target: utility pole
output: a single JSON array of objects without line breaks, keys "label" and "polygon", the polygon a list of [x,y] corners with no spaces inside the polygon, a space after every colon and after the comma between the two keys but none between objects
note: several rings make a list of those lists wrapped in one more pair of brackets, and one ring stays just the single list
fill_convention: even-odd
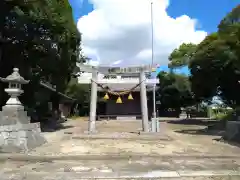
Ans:
[{"label": "utility pole", "polygon": [[[152,68],[153,70],[154,62],[154,32],[153,17],[153,2],[151,2],[151,44],[152,58],[151,56],[152,60]],[[154,84],[153,87],[153,93],[152,91],[153,99],[153,112],[152,114],[153,118],[156,118],[156,84]]]}]

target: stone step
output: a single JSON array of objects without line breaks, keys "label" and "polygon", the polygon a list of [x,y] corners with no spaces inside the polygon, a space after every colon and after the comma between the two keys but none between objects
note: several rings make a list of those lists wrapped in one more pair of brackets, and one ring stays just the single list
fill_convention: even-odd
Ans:
[{"label": "stone step", "polygon": [[23,162],[12,161],[7,161],[7,163],[2,165],[2,168],[7,167],[11,167],[12,170],[16,165],[19,172],[64,172],[68,171],[89,172],[103,171],[114,172],[127,172],[135,173],[142,172],[163,171],[197,171],[220,170],[227,170],[240,171],[240,159],[224,159],[212,158],[206,159],[202,158],[188,158],[190,159],[182,158],[177,159],[173,158],[169,158],[165,159],[164,158],[158,159],[150,158],[144,157],[146,158],[132,159],[116,159],[94,160],[50,160],[45,159],[45,161],[29,161]]},{"label": "stone step", "polygon": [[41,172],[27,173],[21,172],[23,173],[7,174],[1,174],[1,180],[10,180],[8,179],[15,180],[58,180],[100,180],[128,180],[126,179],[137,180],[144,179],[148,180],[152,179],[159,180],[239,180],[240,178],[240,172],[226,171],[194,171],[189,172],[185,171],[186,172],[166,171],[154,171],[156,172],[152,172],[137,174],[124,174],[126,175],[119,173],[99,173],[99,172],[88,174],[90,173],[63,172],[59,173]]},{"label": "stone step", "polygon": [[56,160],[46,159],[43,161],[14,161],[8,160],[0,164],[0,168],[1,180],[10,179],[15,180],[20,180],[25,178],[25,180],[36,180],[41,179],[50,180],[57,179],[62,180],[93,179],[159,179],[194,180],[204,180],[211,179],[212,176],[218,180],[223,180],[230,177],[233,179],[240,180],[240,159],[226,158],[210,158],[193,157],[163,158],[141,157],[143,158],[127,159],[116,159],[92,160]]}]

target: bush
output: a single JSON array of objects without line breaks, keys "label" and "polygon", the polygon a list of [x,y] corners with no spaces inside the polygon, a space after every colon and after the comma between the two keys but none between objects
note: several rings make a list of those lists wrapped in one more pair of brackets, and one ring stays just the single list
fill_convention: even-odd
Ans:
[{"label": "bush", "polygon": [[219,120],[223,120],[228,119],[226,118],[230,115],[227,113],[228,114],[224,113],[220,112],[222,113],[218,113],[213,116],[213,119]]},{"label": "bush", "polygon": [[219,120],[232,121],[237,120],[236,113],[236,111],[232,110],[228,110],[228,112],[220,112],[214,115],[213,118]]}]

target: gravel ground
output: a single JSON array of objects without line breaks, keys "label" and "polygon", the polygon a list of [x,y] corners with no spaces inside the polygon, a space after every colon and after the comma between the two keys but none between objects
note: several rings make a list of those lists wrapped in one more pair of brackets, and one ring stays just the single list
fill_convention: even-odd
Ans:
[{"label": "gravel ground", "polygon": [[[172,124],[165,122],[161,122],[161,133],[153,135],[140,135],[137,133],[141,127],[141,121],[103,121],[97,122],[97,127],[98,133],[89,137],[83,132],[87,130],[87,122],[75,120],[73,121],[68,121],[65,125],[67,128],[54,132],[48,133],[44,133],[49,143],[48,143],[34,150],[29,154],[47,154],[51,155],[56,154],[79,155],[86,154],[138,154],[147,155],[151,154],[160,155],[202,155],[223,156],[228,155],[239,156],[240,152],[240,148],[222,142],[216,141],[220,136],[213,135],[195,134],[192,132],[205,128],[205,126],[193,125],[186,125]],[[178,133],[180,132],[189,131],[190,129],[192,134],[186,133]]]},{"label": "gravel ground", "polygon": [[[98,133],[93,135],[88,135],[84,133],[87,129],[87,122],[79,120],[65,122],[65,128],[55,132],[45,132],[44,134],[48,141],[46,144],[28,153],[28,155],[43,157],[46,155],[53,157],[58,156],[58,160],[48,159],[32,161],[12,161],[10,160],[4,161],[4,157],[0,162],[0,168],[1,180],[10,179],[15,180],[36,180],[40,179],[51,180],[55,179],[58,180],[97,179],[102,175],[110,176],[101,179],[109,179],[111,174],[126,175],[138,175],[143,176],[139,180],[148,175],[156,173],[164,174],[163,171],[179,173],[190,172],[194,173],[198,172],[202,172],[202,176],[192,177],[172,177],[171,180],[232,180],[239,180],[240,176],[228,175],[229,172],[240,172],[240,148],[222,142],[216,141],[220,136],[212,134],[211,135],[198,132],[206,126],[200,125],[191,125],[173,124],[165,122],[161,122],[161,133],[153,134],[137,134],[141,128],[141,121],[105,121],[97,122],[97,127]],[[203,173],[206,171],[212,171],[214,172],[225,171],[225,176],[220,175],[212,177]],[[88,156],[92,158],[94,154],[97,159],[86,160]],[[98,176],[98,178],[84,178],[84,174],[87,177]],[[152,179],[158,179],[165,180],[171,178],[155,178]],[[61,156],[65,156],[65,159],[61,160]],[[119,158],[115,160],[112,155]],[[85,156],[85,160],[80,158]],[[139,179],[135,177],[130,179]],[[98,160],[97,157],[103,158]]]}]

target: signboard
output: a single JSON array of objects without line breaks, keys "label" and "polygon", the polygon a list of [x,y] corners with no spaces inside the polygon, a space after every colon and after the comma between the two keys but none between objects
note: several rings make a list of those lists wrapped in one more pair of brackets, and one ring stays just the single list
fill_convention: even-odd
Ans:
[{"label": "signboard", "polygon": [[150,65],[143,66],[129,67],[102,67],[104,66],[95,67],[88,65],[81,65],[83,64],[79,65],[80,71],[89,72],[93,72],[95,70],[99,71],[100,73],[107,74],[125,74],[130,73],[128,74],[134,73],[138,73],[142,72],[140,71],[151,72],[152,68]]},{"label": "signboard", "polygon": [[156,101],[157,106],[158,105],[162,104],[161,103],[160,100]]},{"label": "signboard", "polygon": [[140,73],[142,71],[151,71],[151,66],[147,65],[149,66],[144,66],[140,67],[142,66],[132,67],[118,67],[108,68],[108,73],[117,74],[132,73]]}]

